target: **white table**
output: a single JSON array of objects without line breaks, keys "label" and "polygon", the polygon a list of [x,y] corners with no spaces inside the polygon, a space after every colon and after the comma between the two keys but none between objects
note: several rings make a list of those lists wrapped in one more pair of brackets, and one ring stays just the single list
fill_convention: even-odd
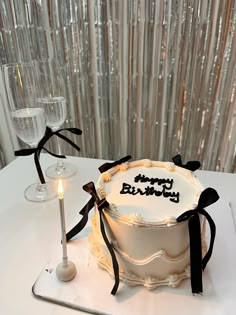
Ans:
[{"label": "white table", "polygon": [[[36,299],[31,293],[31,289],[40,272],[48,261],[60,252],[60,228],[58,199],[39,204],[28,202],[24,199],[24,188],[35,181],[36,175],[32,156],[18,158],[0,171],[0,279],[0,314],[7,315],[33,315],[50,314],[54,315],[86,314],[82,312]],[[65,196],[66,222],[68,227],[72,227],[80,217],[78,212],[90,197],[82,189],[82,185],[90,181],[96,181],[99,174],[98,167],[105,161],[92,159],[69,157],[68,160],[78,166],[78,175],[64,182]],[[236,260],[235,229],[232,230],[234,214],[236,218],[236,175],[214,172],[198,171],[197,174],[205,186],[211,186],[217,190],[225,204],[230,205],[232,212],[227,214],[230,218],[229,225],[229,230],[225,229],[225,242],[229,242],[229,247],[233,245],[232,259]],[[42,153],[41,164],[43,169],[55,162],[54,158]],[[229,296],[230,302],[223,308],[229,314],[233,314],[236,307],[236,302]],[[220,278],[222,290],[224,290],[224,274]],[[227,240],[227,233],[231,234],[232,240]],[[166,306],[171,302],[166,299]],[[220,313],[208,312],[210,314],[222,314]],[[232,270],[232,278],[236,272]],[[205,296],[203,304],[208,300]],[[163,304],[155,307],[162,307],[164,311]],[[224,213],[222,208],[222,222]],[[166,294],[171,291],[167,288]],[[87,227],[83,233],[88,232]],[[197,313],[202,314],[200,309]],[[165,290],[161,289],[163,295]],[[192,298],[190,291],[189,297]],[[147,307],[147,315],[149,307]]]}]

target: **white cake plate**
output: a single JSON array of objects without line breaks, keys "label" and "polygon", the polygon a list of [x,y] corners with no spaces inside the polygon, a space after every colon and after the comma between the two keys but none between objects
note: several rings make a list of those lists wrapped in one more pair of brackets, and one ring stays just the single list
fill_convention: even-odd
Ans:
[{"label": "white cake plate", "polygon": [[[75,263],[77,270],[77,275],[71,282],[60,282],[56,277],[55,271],[60,259],[49,263],[41,272],[32,289],[34,296],[41,299],[92,314],[135,315],[173,314],[190,315],[207,315],[211,314],[218,315],[232,314],[235,303],[236,281],[236,270],[235,266],[236,258],[236,237],[230,208],[225,202],[221,200],[214,207],[214,211],[209,211],[216,223],[217,227],[217,235],[214,249],[212,257],[203,274],[203,283],[204,291],[203,296],[199,295],[193,296],[191,292],[190,279],[184,280],[178,288],[170,288],[165,286],[149,291],[141,286],[135,287],[130,287],[121,282],[117,294],[114,296],[110,294],[114,282],[107,272],[98,268],[95,259],[89,250],[88,238],[84,237],[68,243],[68,252],[69,260]],[[223,210],[224,216],[221,215]]]}]

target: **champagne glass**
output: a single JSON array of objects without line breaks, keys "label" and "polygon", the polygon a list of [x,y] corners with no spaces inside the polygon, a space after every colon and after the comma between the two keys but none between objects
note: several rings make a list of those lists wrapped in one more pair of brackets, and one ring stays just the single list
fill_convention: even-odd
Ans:
[{"label": "champagne glass", "polygon": [[[9,111],[11,116],[11,120],[17,136],[32,148],[36,148],[39,142],[45,134],[46,126],[46,122],[44,110],[40,107],[35,107],[35,91],[34,68],[32,64],[28,63],[23,63],[19,64],[15,63],[16,64],[7,64],[3,66],[3,72],[7,97],[8,99]],[[50,200],[56,197],[57,193],[55,183],[51,182],[48,182],[44,184],[38,182],[27,187],[24,193],[27,200],[31,201],[40,202]]]},{"label": "champagne glass", "polygon": [[[37,86],[36,93],[37,97],[36,101],[38,106],[44,109],[46,117],[46,123],[53,131],[57,131],[61,127],[65,121],[67,113],[66,104],[66,95],[64,79],[62,73],[60,66],[57,60],[53,59],[46,59],[42,60],[35,61],[35,70],[37,77]],[[46,175],[50,178],[54,179],[63,178],[67,178],[72,176],[76,174],[77,170],[76,166],[67,162],[64,162],[63,159],[57,159],[57,163],[49,167],[46,171]],[[60,140],[57,136],[56,138],[59,156],[61,153]]]}]

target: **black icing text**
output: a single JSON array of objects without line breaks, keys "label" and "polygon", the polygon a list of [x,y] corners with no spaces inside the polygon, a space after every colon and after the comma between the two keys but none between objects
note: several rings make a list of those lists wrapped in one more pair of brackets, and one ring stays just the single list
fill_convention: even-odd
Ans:
[{"label": "black icing text", "polygon": [[[125,183],[122,184],[122,188],[120,192],[120,194],[140,195],[147,196],[153,196],[153,195],[158,197],[162,196],[165,198],[169,198],[170,201],[175,203],[179,203],[179,196],[180,196],[179,192],[177,192],[169,191],[172,189],[173,185],[173,179],[163,178],[149,178],[144,175],[138,174],[140,175],[135,176],[134,181],[135,182],[147,183],[151,184],[146,186],[142,188],[133,186],[129,184]],[[156,184],[162,187],[157,188],[152,185]]]},{"label": "black icing text", "polygon": [[147,177],[144,175],[138,174],[140,175],[135,176],[134,181],[136,182],[140,182],[144,183],[146,182],[150,182],[151,185],[157,184],[160,185],[164,185],[166,189],[172,189],[173,183],[173,179],[159,178],[151,178]]}]

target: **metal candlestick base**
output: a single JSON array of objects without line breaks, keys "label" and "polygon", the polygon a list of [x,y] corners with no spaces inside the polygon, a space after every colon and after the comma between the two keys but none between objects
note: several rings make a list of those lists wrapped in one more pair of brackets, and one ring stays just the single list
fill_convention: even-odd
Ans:
[{"label": "metal candlestick base", "polygon": [[75,276],[77,272],[76,268],[74,263],[70,261],[67,261],[66,263],[62,261],[57,267],[56,269],[56,273],[57,277],[60,281],[64,281],[64,282],[72,280]]}]

